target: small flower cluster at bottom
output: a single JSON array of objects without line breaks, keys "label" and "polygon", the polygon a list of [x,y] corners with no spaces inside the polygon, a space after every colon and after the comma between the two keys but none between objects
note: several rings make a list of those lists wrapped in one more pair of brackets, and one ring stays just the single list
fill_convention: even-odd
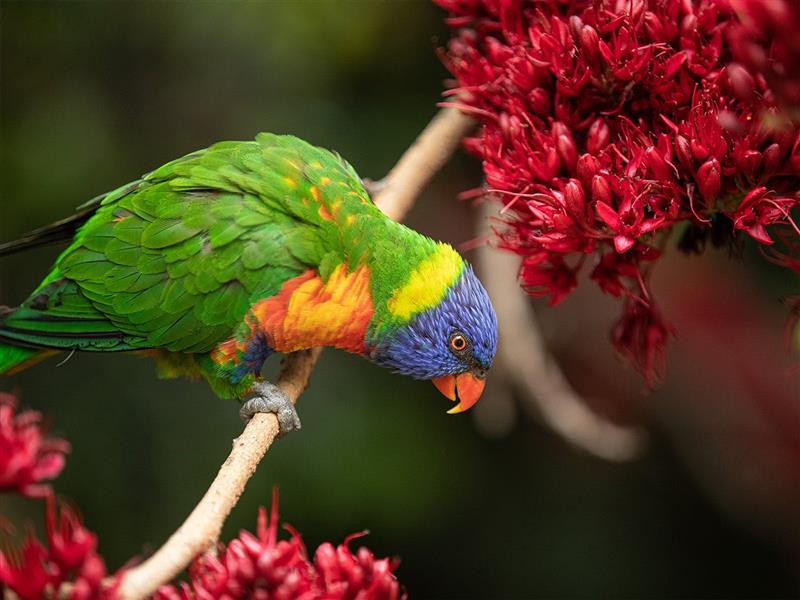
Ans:
[{"label": "small flower cluster at bottom", "polygon": [[0,491],[15,491],[27,497],[45,497],[51,492],[46,482],[56,477],[64,467],[66,454],[70,451],[69,443],[62,439],[47,436],[42,424],[42,414],[36,411],[17,412],[18,399],[11,394],[0,392]]},{"label": "small flower cluster at bottom", "polygon": [[[13,491],[25,496],[46,499],[46,546],[30,531],[20,548],[14,549],[4,540],[0,540],[0,598],[9,589],[21,600],[60,598],[67,600],[114,600],[128,564],[113,574],[108,573],[103,559],[97,551],[98,536],[84,527],[77,509],[57,500],[48,482],[62,470],[69,445],[64,440],[47,436],[43,430],[41,413],[34,411],[17,412],[17,397],[0,392],[0,491]],[[189,582],[162,586],[152,598],[156,600],[231,600],[240,598],[318,600],[398,600],[407,598],[394,575],[399,561],[386,558],[378,559],[364,546],[354,554],[349,550],[349,543],[364,533],[350,536],[341,545],[321,544],[310,561],[300,534],[287,525],[283,526],[292,534],[289,540],[277,540],[278,521],[277,496],[275,492],[269,524],[264,507],[259,510],[256,536],[244,531],[226,546],[220,543],[217,553],[205,553],[194,560],[188,572]],[[0,516],[0,532],[12,533],[12,526]]]},{"label": "small flower cluster at bottom", "polygon": [[[31,532],[19,551],[0,551],[0,591],[6,586],[17,594],[21,600],[36,600],[52,597],[60,597],[69,600],[110,600],[115,597],[116,585],[103,583],[107,573],[104,561],[97,552],[97,536],[84,527],[76,511],[68,505],[62,504],[58,507],[54,495],[48,495],[45,521],[48,546],[44,546]],[[68,588],[63,586],[69,582]]]},{"label": "small flower cluster at bottom", "polygon": [[196,558],[189,569],[189,583],[164,586],[154,595],[154,600],[191,600],[252,598],[256,600],[281,599],[316,600],[397,600],[406,597],[393,573],[399,562],[387,558],[377,559],[370,550],[362,546],[354,555],[349,548],[349,542],[367,532],[350,536],[338,547],[326,542],[317,548],[312,561],[308,556],[300,534],[288,525],[283,526],[292,534],[289,540],[277,540],[278,519],[277,496],[274,495],[269,525],[264,507],[259,510],[256,536],[244,531],[226,546],[220,545],[217,553],[209,552]]}]

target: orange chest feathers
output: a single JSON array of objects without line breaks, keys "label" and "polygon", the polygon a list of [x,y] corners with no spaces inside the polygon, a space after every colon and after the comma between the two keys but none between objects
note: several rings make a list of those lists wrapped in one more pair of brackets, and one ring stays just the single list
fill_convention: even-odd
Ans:
[{"label": "orange chest feathers", "polygon": [[332,346],[357,354],[363,354],[365,333],[374,312],[369,283],[369,270],[365,265],[349,273],[344,265],[339,265],[324,283],[315,270],[310,270],[285,283],[277,295],[258,302],[251,309],[256,325],[272,349],[283,353],[316,346]]}]

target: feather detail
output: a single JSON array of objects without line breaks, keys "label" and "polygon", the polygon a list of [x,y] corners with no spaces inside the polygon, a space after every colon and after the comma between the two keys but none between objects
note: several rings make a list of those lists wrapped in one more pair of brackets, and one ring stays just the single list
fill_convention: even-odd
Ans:
[{"label": "feather detail", "polygon": [[258,352],[258,346],[265,345],[271,351],[290,352],[315,346],[331,346],[359,354],[365,353],[365,335],[373,314],[368,267],[362,266],[350,273],[342,263],[325,282],[316,271],[310,270],[286,282],[277,295],[253,304],[244,325],[237,335],[223,342],[212,351],[211,357],[218,365],[250,363],[248,356]]},{"label": "feather detail", "polygon": [[438,244],[436,251],[419,263],[410,274],[408,280],[394,292],[387,304],[390,313],[400,319],[407,321],[415,314],[439,304],[447,291],[452,287],[461,275],[465,265],[464,261],[461,257],[451,246],[444,244]]}]

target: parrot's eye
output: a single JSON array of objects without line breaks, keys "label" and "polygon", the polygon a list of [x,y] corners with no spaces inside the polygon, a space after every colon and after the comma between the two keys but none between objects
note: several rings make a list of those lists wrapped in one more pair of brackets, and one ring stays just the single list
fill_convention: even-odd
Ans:
[{"label": "parrot's eye", "polygon": [[467,349],[468,345],[467,338],[462,334],[457,332],[450,335],[449,344],[451,350],[456,353],[459,354],[463,352]]}]

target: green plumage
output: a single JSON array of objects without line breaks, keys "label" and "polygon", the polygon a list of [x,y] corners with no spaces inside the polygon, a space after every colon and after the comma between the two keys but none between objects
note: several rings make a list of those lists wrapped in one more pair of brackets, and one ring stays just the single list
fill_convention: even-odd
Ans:
[{"label": "green plumage", "polygon": [[8,345],[0,344],[0,374],[5,373],[11,373],[18,368],[20,368],[39,354],[39,350]]},{"label": "green plumage", "polygon": [[[325,279],[341,262],[385,264],[371,284],[376,313],[384,310],[391,292],[408,279],[411,268],[436,249],[433,241],[389,220],[371,203],[355,171],[338,156],[292,137],[261,134],[252,142],[222,142],[164,165],[140,179],[85,204],[77,216],[91,214],[40,286],[21,306],[0,318],[0,340],[33,348],[96,351],[123,351],[159,348],[173,352],[205,354],[233,334],[254,302],[275,295],[284,283],[313,267]],[[31,358],[36,350],[0,345],[0,374]],[[404,261],[396,260],[398,247],[405,249]]]}]

